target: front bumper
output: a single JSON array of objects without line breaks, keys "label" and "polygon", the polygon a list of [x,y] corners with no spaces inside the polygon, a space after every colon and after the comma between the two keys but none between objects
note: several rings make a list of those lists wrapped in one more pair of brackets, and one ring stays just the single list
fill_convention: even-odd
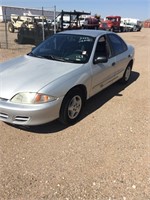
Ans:
[{"label": "front bumper", "polygon": [[51,102],[40,104],[34,104],[30,105],[26,104],[15,104],[8,101],[0,101],[0,120],[11,124],[24,125],[38,125],[46,123],[54,120],[58,118],[59,118],[59,112],[62,101],[62,98],[60,98],[56,100]]}]

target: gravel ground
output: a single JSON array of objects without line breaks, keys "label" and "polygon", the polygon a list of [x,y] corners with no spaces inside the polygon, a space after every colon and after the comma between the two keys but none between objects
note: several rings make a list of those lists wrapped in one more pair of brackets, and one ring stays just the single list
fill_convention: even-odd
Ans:
[{"label": "gravel ground", "polygon": [[[150,120],[150,97],[149,93],[150,89],[150,29],[144,29],[140,32],[120,33],[121,36],[129,43],[135,46],[136,53],[134,66],[131,80],[126,87],[122,86],[117,83],[90,99],[87,103],[83,113],[82,119],[76,125],[69,127],[65,127],[57,121],[40,126],[32,127],[15,127],[0,121],[0,200],[150,200],[150,135],[149,137],[150,128],[149,124]],[[30,51],[31,45],[24,49],[12,50],[0,49],[0,61],[7,60]]]}]

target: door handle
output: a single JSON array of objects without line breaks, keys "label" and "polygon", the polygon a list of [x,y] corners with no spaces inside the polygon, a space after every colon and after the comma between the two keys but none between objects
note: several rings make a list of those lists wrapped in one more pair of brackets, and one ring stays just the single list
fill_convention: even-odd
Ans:
[{"label": "door handle", "polygon": [[114,62],[113,61],[112,66],[115,66],[116,63]]}]

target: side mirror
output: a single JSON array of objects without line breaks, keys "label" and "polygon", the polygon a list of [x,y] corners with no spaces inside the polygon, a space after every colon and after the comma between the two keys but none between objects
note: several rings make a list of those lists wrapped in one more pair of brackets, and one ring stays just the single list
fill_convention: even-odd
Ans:
[{"label": "side mirror", "polygon": [[100,56],[102,57],[98,57],[94,59],[94,64],[102,63],[106,63],[108,60],[109,59],[105,56]]}]

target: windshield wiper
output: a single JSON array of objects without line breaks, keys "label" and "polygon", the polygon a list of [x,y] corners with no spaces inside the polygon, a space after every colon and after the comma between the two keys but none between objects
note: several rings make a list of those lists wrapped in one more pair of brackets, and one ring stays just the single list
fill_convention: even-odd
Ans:
[{"label": "windshield wiper", "polygon": [[47,56],[42,56],[47,59],[52,59],[53,60],[65,62],[67,60],[61,57],[59,57],[52,55],[45,55]]},{"label": "windshield wiper", "polygon": [[86,62],[81,60],[77,60],[66,58],[65,59],[66,62],[75,63],[84,63]]},{"label": "windshield wiper", "polygon": [[32,52],[28,53],[27,55],[40,58],[43,58],[43,56],[37,55]]},{"label": "windshield wiper", "polygon": [[47,59],[49,59],[56,60],[54,56],[52,55],[44,55],[43,57]]},{"label": "windshield wiper", "polygon": [[43,58],[48,59],[64,62],[78,63],[79,63],[79,61],[73,60],[67,58],[59,57],[52,55],[43,55],[43,56],[35,54],[32,52],[28,53],[27,55],[39,58],[42,58],[45,59]]}]

